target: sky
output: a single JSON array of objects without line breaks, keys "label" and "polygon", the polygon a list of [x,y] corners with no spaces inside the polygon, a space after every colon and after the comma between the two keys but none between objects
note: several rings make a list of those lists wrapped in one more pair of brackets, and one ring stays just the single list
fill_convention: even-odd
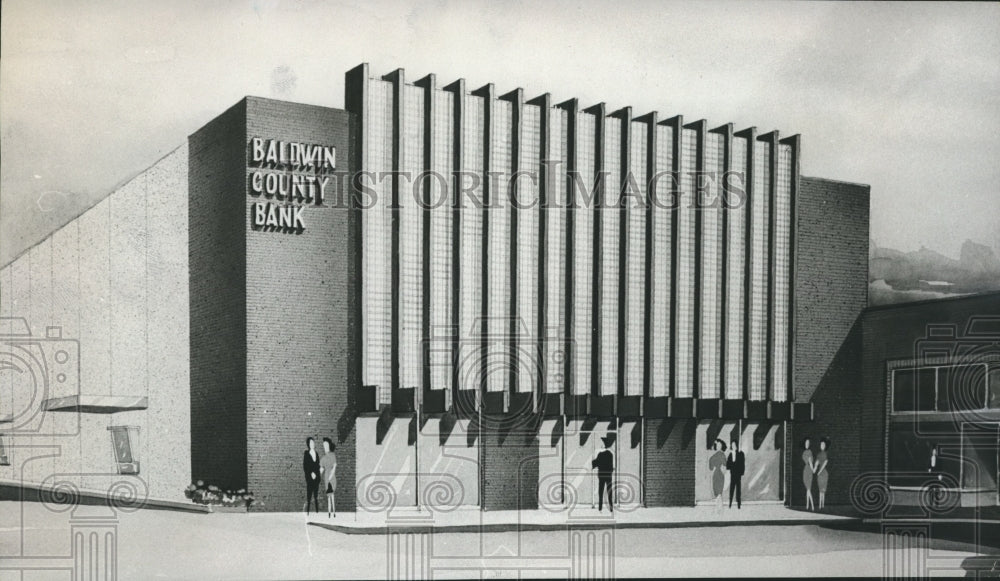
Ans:
[{"label": "sky", "polygon": [[649,2],[549,2],[261,0],[218,2],[3,0],[0,39],[0,264],[4,264],[181,144],[186,137],[247,94],[342,108],[344,72],[366,61],[375,75],[403,67],[410,80],[435,72],[440,85],[462,77],[471,89],[492,82],[500,94],[521,86],[529,98],[549,91],[556,103],[577,96],[582,106],[605,101],[611,111],[630,104],[636,116],[652,110],[696,120],[802,135],[802,174],[871,185],[871,238],[879,245],[907,251],[927,247],[956,258],[965,239],[1000,248],[1000,3]]}]

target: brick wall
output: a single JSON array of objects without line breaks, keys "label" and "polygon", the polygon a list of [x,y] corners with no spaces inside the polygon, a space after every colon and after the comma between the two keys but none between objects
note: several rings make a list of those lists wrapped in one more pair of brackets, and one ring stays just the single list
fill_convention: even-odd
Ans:
[{"label": "brick wall", "polygon": [[794,394],[796,401],[808,401],[820,386],[840,348],[867,303],[869,232],[869,186],[802,177],[797,199],[795,286],[795,328]]},{"label": "brick wall", "polygon": [[697,420],[660,419],[645,419],[643,438],[645,465],[643,477],[646,507],[678,506],[693,506],[695,502],[695,463]]},{"label": "brick wall", "polygon": [[246,390],[246,249],[244,209],[245,205],[245,102],[241,101],[189,137],[189,247],[191,426],[191,470],[193,479],[227,488],[241,488],[247,485]]},{"label": "brick wall", "polygon": [[539,457],[538,430],[508,430],[501,428],[484,426],[480,442],[481,464],[481,491],[484,510],[501,510],[534,509],[538,508]]},{"label": "brick wall", "polygon": [[862,409],[860,377],[861,364],[860,317],[867,304],[869,229],[869,186],[802,176],[796,201],[797,215],[796,229],[795,290],[794,396],[796,401],[813,401],[817,421],[791,424],[788,431],[790,464],[786,482],[791,494],[791,506],[803,506],[805,495],[802,479],[802,437],[811,436],[814,454],[818,451],[819,438],[826,436],[832,439],[827,504],[845,504],[849,502],[848,489],[859,468],[860,444],[857,437]]},{"label": "brick wall", "polygon": [[[330,437],[337,443],[337,510],[355,510],[355,438],[354,413],[349,396],[354,386],[360,385],[358,222],[350,210],[337,206],[331,185],[324,206],[307,205],[302,213],[306,229],[299,234],[253,230],[250,225],[250,204],[265,200],[242,193],[240,225],[246,238],[247,353],[246,426],[248,486],[264,502],[263,511],[301,510],[305,488],[301,465],[306,436],[316,436],[318,449],[322,437]],[[340,110],[248,97],[245,141],[237,149],[245,157],[249,140],[255,137],[336,147],[337,169],[346,172],[355,164],[349,157],[353,116]],[[239,180],[247,185],[251,168]]]}]

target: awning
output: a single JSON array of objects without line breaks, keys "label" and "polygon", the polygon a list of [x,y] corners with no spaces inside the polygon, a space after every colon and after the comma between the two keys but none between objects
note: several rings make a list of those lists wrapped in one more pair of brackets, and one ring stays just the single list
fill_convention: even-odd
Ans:
[{"label": "awning", "polygon": [[75,395],[66,397],[48,399],[43,401],[41,408],[45,411],[76,412],[102,414],[107,414],[125,411],[144,410],[148,408],[148,397],[142,396],[102,396]]}]

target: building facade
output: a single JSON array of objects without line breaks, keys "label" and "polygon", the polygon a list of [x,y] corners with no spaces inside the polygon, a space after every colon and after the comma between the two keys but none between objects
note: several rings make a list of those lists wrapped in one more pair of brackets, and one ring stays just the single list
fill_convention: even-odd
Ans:
[{"label": "building facade", "polygon": [[188,148],[185,144],[60,229],[0,269],[0,439],[0,478],[6,497],[20,498],[23,489],[46,489],[45,498],[79,498],[84,494],[107,495],[124,500],[148,498],[183,498],[183,489],[190,481],[191,422],[190,409],[188,243]]},{"label": "building facade", "polygon": [[[870,308],[865,314],[862,341],[864,355],[862,383],[871,389],[865,394],[861,414],[861,462],[856,490],[872,485],[874,474],[887,485],[886,503],[923,506],[943,513],[957,506],[997,506],[1000,502],[998,495],[998,455],[1000,451],[1000,293],[994,292],[962,297]],[[875,510],[886,507],[876,504]]]},{"label": "building facade", "polygon": [[[42,367],[35,384],[8,372],[0,405],[0,434],[11,462],[0,469],[3,482],[44,488],[58,472],[83,493],[105,494],[114,481],[142,482],[151,498],[178,499],[193,479],[255,493],[265,510],[300,510],[306,490],[298,464],[307,436],[332,437],[338,448],[338,510],[423,506],[522,509],[596,502],[596,482],[590,461],[607,440],[616,454],[616,499],[632,506],[690,505],[713,500],[712,445],[738,441],[747,458],[744,501],[794,503],[793,439],[804,430],[845,431],[841,409],[855,404],[859,321],[867,302],[868,186],[800,176],[801,138],[695,120],[526,95],[520,89],[500,94],[490,85],[470,90],[462,80],[439,86],[433,74],[410,83],[402,69],[377,77],[364,64],[346,73],[345,111],[248,97],[194,133],[182,147],[0,271],[0,315],[27,320],[36,343],[52,326],[79,343],[79,382],[61,388]],[[86,440],[78,453],[36,458],[35,443],[69,448]],[[33,430],[37,424],[75,423],[75,431]],[[118,453],[123,437],[132,450],[133,467]],[[851,477],[833,472],[836,483],[846,496]],[[44,361],[50,344],[31,344]]]}]

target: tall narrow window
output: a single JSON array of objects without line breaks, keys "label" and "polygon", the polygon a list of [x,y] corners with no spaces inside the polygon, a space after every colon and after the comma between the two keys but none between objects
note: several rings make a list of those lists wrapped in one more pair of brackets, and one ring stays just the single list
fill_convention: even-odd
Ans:
[{"label": "tall narrow window", "polygon": [[595,116],[588,113],[580,113],[577,118],[576,143],[576,167],[578,179],[573,181],[573,289],[573,342],[571,346],[574,375],[572,385],[574,394],[580,395],[590,393],[592,385],[592,339],[593,329],[592,306],[594,223],[595,207],[594,189],[595,149]]},{"label": "tall narrow window", "polygon": [[643,395],[646,353],[644,352],[646,319],[645,290],[648,280],[646,276],[646,253],[647,183],[646,176],[648,136],[648,124],[644,122],[631,122],[629,178],[626,184],[630,189],[637,187],[638,191],[627,191],[627,250],[625,270],[627,299],[626,325],[625,368],[625,395]]},{"label": "tall narrow window", "polygon": [[438,179],[430,179],[430,286],[430,336],[432,340],[432,348],[430,352],[431,378],[431,388],[451,390],[453,369],[453,355],[449,339],[455,335],[455,322],[452,317],[453,293],[452,269],[454,258],[452,249],[453,241],[453,199],[450,186],[454,161],[453,144],[453,97],[451,93],[434,90],[431,167],[436,174],[445,177],[447,182],[443,183]]},{"label": "tall narrow window", "polygon": [[787,375],[788,367],[789,333],[790,257],[791,196],[792,172],[792,149],[790,145],[780,144],[778,150],[776,185],[776,197],[774,203],[774,239],[772,247],[774,252],[773,313],[772,391],[771,398],[775,401],[787,401],[788,389]]},{"label": "tall narrow window", "polygon": [[606,116],[604,120],[606,132],[604,154],[606,175],[605,180],[604,199],[600,209],[601,215],[601,325],[601,374],[600,391],[601,395],[611,395],[616,393],[619,373],[618,363],[619,295],[618,291],[621,272],[619,261],[620,238],[621,146],[621,119]]},{"label": "tall narrow window", "polygon": [[488,312],[487,316],[488,332],[488,355],[487,390],[493,392],[507,392],[510,375],[510,282],[511,278],[510,261],[510,207],[507,189],[511,172],[512,107],[509,101],[495,100],[492,102],[490,175],[483,178],[489,180],[490,190],[486,213],[488,222]]},{"label": "tall narrow window", "polygon": [[[362,211],[362,234],[363,242],[362,265],[362,325],[363,329],[362,364],[363,384],[377,386],[379,403],[388,404],[391,400],[391,300],[392,296],[391,267],[392,261],[391,182],[387,179],[375,179],[372,186],[376,200],[375,206]],[[392,83],[371,79],[369,83],[368,100],[365,119],[368,147],[363,154],[365,170],[376,176],[392,171],[393,99]]]},{"label": "tall narrow window", "polygon": [[[745,197],[741,199],[732,196],[728,198],[730,208],[726,210],[728,218],[727,254],[726,315],[725,397],[731,399],[739,399],[743,397],[744,368],[745,320],[746,246],[745,242],[748,210],[748,205]],[[743,137],[734,137],[732,147],[732,173],[729,183],[742,189],[746,187],[747,167],[747,140]],[[738,202],[738,206],[732,207]]]},{"label": "tall narrow window", "polygon": [[543,344],[546,377],[545,390],[550,393],[562,392],[564,388],[564,374],[565,368],[563,356],[566,343],[566,272],[567,260],[566,171],[565,148],[567,137],[567,111],[553,108],[550,112],[548,173],[547,178],[546,207],[542,210],[546,216],[545,289],[545,323],[547,327]]},{"label": "tall narrow window", "polygon": [[681,135],[681,195],[678,201],[678,220],[677,234],[678,254],[676,333],[676,377],[675,396],[680,397],[692,397],[694,386],[694,344],[695,330],[694,326],[695,284],[695,230],[696,210],[694,206],[694,178],[697,156],[697,131],[683,128]]},{"label": "tall narrow window", "polygon": [[721,398],[720,373],[720,346],[721,336],[720,331],[722,299],[722,258],[723,224],[718,177],[721,173],[720,169],[724,161],[724,140],[722,135],[713,132],[706,135],[704,167],[707,178],[703,178],[706,189],[699,205],[702,223],[701,230],[701,261],[700,332],[701,344],[699,350],[699,396],[705,398]]},{"label": "tall narrow window", "polygon": [[422,370],[423,264],[423,206],[421,202],[423,184],[417,182],[414,177],[420,175],[424,166],[424,89],[411,85],[404,85],[403,90],[405,95],[402,134],[404,155],[400,166],[406,178],[399,178],[399,270],[399,386],[406,388],[422,387]]},{"label": "tall narrow window", "polygon": [[517,357],[517,391],[531,393],[540,382],[539,348],[540,336],[538,325],[539,319],[538,295],[540,211],[538,177],[540,173],[540,128],[541,112],[537,105],[523,105],[522,129],[517,196],[517,314],[522,328],[519,338],[519,351]]},{"label": "tall narrow window", "polygon": [[751,257],[749,369],[749,396],[751,400],[763,400],[767,398],[768,391],[767,380],[767,367],[768,355],[767,350],[768,268],[768,242],[770,189],[770,149],[767,144],[761,143],[754,146],[754,180],[751,204],[751,220],[752,224]]},{"label": "tall narrow window", "polygon": [[652,298],[649,306],[651,331],[650,352],[650,390],[652,395],[662,397],[670,395],[670,346],[672,290],[671,285],[672,251],[672,225],[673,209],[671,203],[675,194],[671,173],[673,165],[673,129],[666,125],[656,125],[656,169],[659,174],[653,194],[656,202],[652,207],[652,279]]},{"label": "tall narrow window", "polygon": [[[483,316],[483,285],[482,268],[483,222],[482,198],[483,192],[481,179],[473,182],[471,176],[462,176],[464,185],[473,183],[471,191],[455,193],[460,197],[461,211],[461,252],[459,293],[461,297],[460,308],[460,327],[461,351],[459,355],[459,380],[461,389],[479,389],[482,385],[483,354],[481,345]],[[466,106],[462,122],[464,171],[482,176],[484,157],[484,101],[482,97],[471,95],[464,95]]]}]

